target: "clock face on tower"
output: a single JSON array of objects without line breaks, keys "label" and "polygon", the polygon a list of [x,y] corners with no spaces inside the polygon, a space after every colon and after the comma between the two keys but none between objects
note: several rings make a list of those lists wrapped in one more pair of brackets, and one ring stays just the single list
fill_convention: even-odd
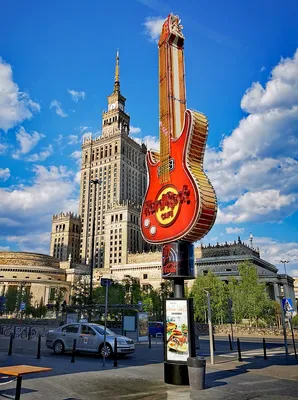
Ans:
[{"label": "clock face on tower", "polygon": [[119,103],[119,107],[122,112],[124,109],[124,108],[123,104]]},{"label": "clock face on tower", "polygon": [[116,108],[116,103],[112,103],[111,105],[110,103],[109,109],[112,110]]}]

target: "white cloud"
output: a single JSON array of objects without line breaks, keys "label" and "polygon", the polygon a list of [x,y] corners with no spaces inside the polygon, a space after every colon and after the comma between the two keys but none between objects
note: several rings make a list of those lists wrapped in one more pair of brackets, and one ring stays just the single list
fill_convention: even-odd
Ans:
[{"label": "white cloud", "polygon": [[43,161],[45,160],[53,153],[53,149],[52,145],[49,145],[47,148],[38,153],[35,153],[25,158],[26,161],[31,162]]},{"label": "white cloud", "polygon": [[165,21],[166,18],[158,17],[148,17],[144,23],[145,31],[145,33],[150,39],[152,41],[158,42],[159,37],[161,32],[162,26]]},{"label": "white cloud", "polygon": [[234,227],[236,228],[230,227],[226,227],[226,233],[229,234],[234,234],[243,233],[245,229],[244,228],[240,228]]},{"label": "white cloud", "polygon": [[[34,177],[32,180],[32,185],[23,185],[0,188],[0,237],[5,239],[9,236],[11,241],[17,242],[19,236],[20,240],[26,237],[31,238],[34,234],[38,235],[44,232],[50,231],[52,215],[60,212],[69,210],[74,212],[78,212],[78,188],[73,181],[75,173],[62,166],[54,166],[46,167],[39,165],[35,165],[33,169]],[[34,245],[32,241],[32,250],[37,251],[41,244],[37,240]],[[50,234],[47,238],[49,249]]]},{"label": "white cloud", "polygon": [[81,159],[82,152],[80,151],[75,151],[69,156],[76,159]]},{"label": "white cloud", "polygon": [[50,242],[50,237],[51,233],[50,232],[35,233],[29,235],[11,236],[7,236],[7,242],[16,244],[19,251],[30,252],[34,252],[44,254],[49,254]]},{"label": "white cloud", "polygon": [[250,113],[262,112],[278,108],[285,109],[291,109],[294,104],[298,105],[298,48],[293,58],[281,59],[281,62],[272,70],[270,78],[266,84],[265,88],[258,82],[254,83],[251,88],[247,90],[241,102],[242,109]]},{"label": "white cloud", "polygon": [[61,106],[61,103],[59,101],[55,100],[53,100],[50,105],[50,109],[55,109],[56,114],[63,118],[68,117],[68,114],[64,112]]},{"label": "white cloud", "polygon": [[78,143],[78,135],[69,135],[68,137],[69,141],[68,144],[74,144]]},{"label": "white cloud", "polygon": [[6,149],[9,147],[7,145],[3,144],[0,143],[0,155],[4,154],[6,151]]},{"label": "white cloud", "polygon": [[12,68],[9,64],[5,63],[0,56],[0,129],[7,131],[26,119],[32,118],[34,112],[40,112],[40,105],[30,99],[28,94],[20,91],[18,85],[13,80]]},{"label": "white cloud", "polygon": [[83,99],[84,101],[86,93],[83,91],[77,91],[68,89],[68,92],[71,96],[73,101],[77,102],[81,99]]},{"label": "white cloud", "polygon": [[235,203],[219,210],[217,221],[219,223],[242,223],[250,221],[271,222],[278,222],[288,215],[290,215],[297,210],[296,200],[295,196],[291,194],[287,195],[282,195],[280,191],[271,189],[272,190],[265,190],[257,192],[248,192],[238,198]]},{"label": "white cloud", "polygon": [[264,66],[262,66],[260,70],[260,72],[262,72],[266,70],[266,67]]},{"label": "white cloud", "polygon": [[131,125],[130,128],[130,133],[132,134],[136,134],[141,132],[141,128],[137,127],[135,127]]},{"label": "white cloud", "polygon": [[9,246],[0,246],[0,251],[9,251],[10,250]]},{"label": "white cloud", "polygon": [[80,126],[80,132],[82,133],[88,130],[89,127],[87,126]]},{"label": "white cloud", "polygon": [[155,150],[159,151],[159,140],[157,137],[148,135],[142,138],[134,138],[134,140],[140,144],[144,143],[146,146],[148,150]]},{"label": "white cloud", "polygon": [[261,258],[273,264],[278,268],[280,273],[284,273],[284,265],[279,263],[280,260],[290,260],[289,264],[285,265],[289,274],[293,273],[298,264],[298,242],[283,242],[267,237],[254,237],[253,242],[253,247],[259,247],[260,251]]},{"label": "white cloud", "polygon": [[221,206],[217,222],[222,223],[236,223],[256,220],[264,222],[278,221],[298,210],[295,205],[298,201],[298,183],[296,177],[298,173],[298,162],[296,158],[298,150],[298,48],[293,58],[281,59],[280,63],[272,69],[269,79],[264,88],[259,82],[255,83],[247,90],[242,99],[241,104],[242,109],[250,114],[242,119],[232,133],[223,139],[219,149],[207,148],[205,160],[205,168],[210,179],[215,188]]},{"label": "white cloud", "polygon": [[10,169],[8,168],[1,169],[0,167],[0,180],[1,180],[5,181],[9,179],[10,175]]},{"label": "white cloud", "polygon": [[45,135],[36,131],[35,131],[31,134],[27,132],[26,131],[23,127],[20,127],[17,133],[16,134],[16,139],[19,143],[20,148],[15,152],[12,156],[17,159],[22,155],[29,153],[36,145],[41,139],[45,137]]},{"label": "white cloud", "polygon": [[80,185],[81,181],[81,170],[80,170],[76,173],[74,181],[77,185]]}]

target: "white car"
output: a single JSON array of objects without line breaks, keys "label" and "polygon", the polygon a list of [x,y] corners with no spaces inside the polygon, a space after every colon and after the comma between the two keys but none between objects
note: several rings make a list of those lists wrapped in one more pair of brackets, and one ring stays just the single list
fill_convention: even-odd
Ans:
[{"label": "white car", "polygon": [[[46,338],[46,346],[54,351],[55,354],[62,354],[67,351],[71,351],[73,349],[74,339],[76,339],[76,351],[98,353],[104,356],[104,328],[102,325],[90,323],[70,323],[62,326],[54,330],[49,331]],[[124,336],[118,335],[106,328],[106,344],[105,357],[107,358],[111,357],[114,352],[115,337],[117,340],[117,354],[127,355],[133,353],[135,350],[135,346],[133,340]]]}]

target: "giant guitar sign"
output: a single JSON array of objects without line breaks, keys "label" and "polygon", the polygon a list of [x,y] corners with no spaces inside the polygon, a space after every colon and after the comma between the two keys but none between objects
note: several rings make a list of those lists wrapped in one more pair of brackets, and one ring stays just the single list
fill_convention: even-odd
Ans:
[{"label": "giant guitar sign", "polygon": [[170,14],[163,25],[159,43],[159,102],[160,152],[154,152],[148,151],[146,157],[149,182],[141,213],[141,228],[144,239],[148,242],[154,244],[163,244],[180,240],[191,242],[198,240],[208,233],[215,221],[217,210],[217,204],[215,192],[208,178],[203,169],[203,161],[208,131],[208,122],[206,116],[194,110],[186,109],[184,63],[184,55],[183,51],[184,41],[179,18]]}]

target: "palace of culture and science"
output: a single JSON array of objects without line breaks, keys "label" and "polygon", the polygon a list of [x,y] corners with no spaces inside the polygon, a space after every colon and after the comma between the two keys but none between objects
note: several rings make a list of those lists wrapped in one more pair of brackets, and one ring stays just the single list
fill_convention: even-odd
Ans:
[{"label": "palace of culture and science", "polygon": [[62,261],[72,260],[81,264],[89,264],[92,257],[92,235],[94,230],[94,249],[93,264],[94,268],[109,268],[114,265],[127,263],[128,253],[142,253],[152,249],[142,238],[139,225],[141,203],[145,194],[147,183],[147,178],[145,162],[146,147],[144,144],[140,145],[129,136],[130,126],[130,117],[125,108],[126,99],[120,92],[119,55],[117,51],[114,85],[113,93],[108,98],[108,111],[104,111],[102,115],[102,135],[95,139],[91,137],[85,138],[82,145],[82,154],[80,192],[79,216],[69,212],[53,215],[50,254]]}]

